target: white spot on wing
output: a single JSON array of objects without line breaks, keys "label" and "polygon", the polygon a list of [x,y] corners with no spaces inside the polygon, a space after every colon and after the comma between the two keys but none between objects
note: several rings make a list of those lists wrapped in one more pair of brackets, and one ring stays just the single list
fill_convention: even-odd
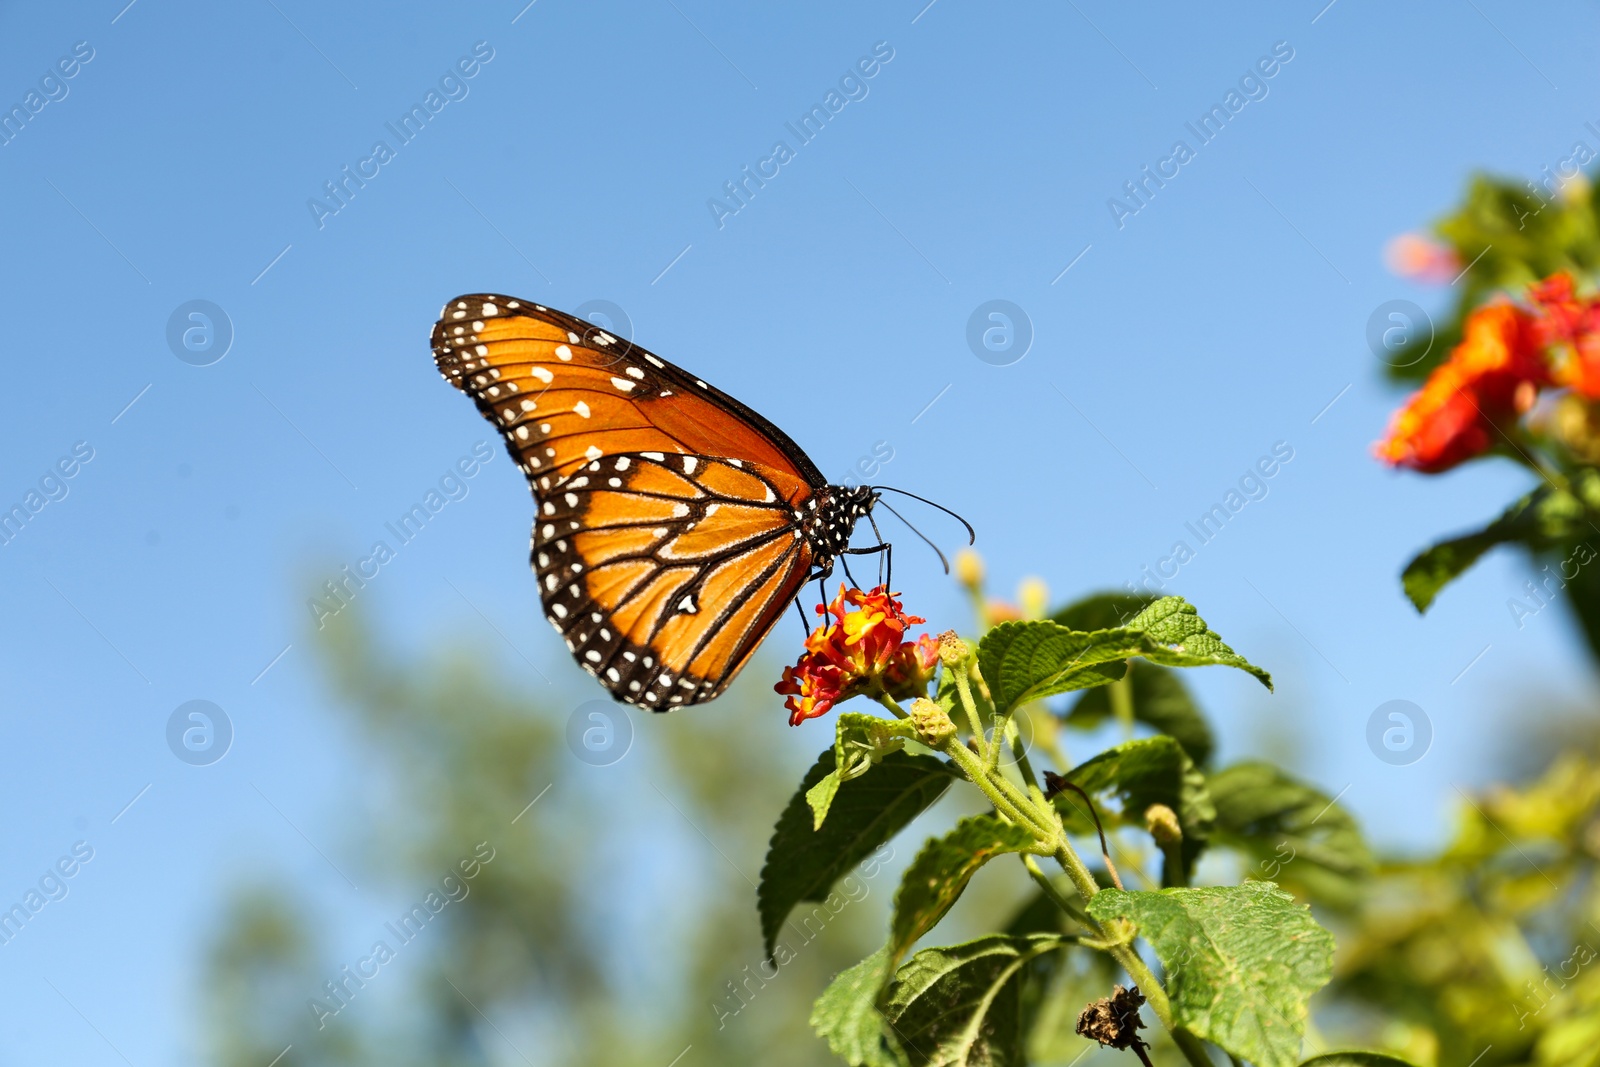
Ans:
[{"label": "white spot on wing", "polygon": [[591,411],[587,403],[580,400],[574,406],[574,411],[583,418],[587,419],[591,417]]}]

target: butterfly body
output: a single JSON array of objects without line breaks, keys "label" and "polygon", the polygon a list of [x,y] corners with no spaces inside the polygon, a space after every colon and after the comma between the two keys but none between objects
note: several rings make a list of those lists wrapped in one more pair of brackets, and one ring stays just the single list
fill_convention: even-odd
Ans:
[{"label": "butterfly body", "polygon": [[835,559],[849,549],[855,523],[877,503],[872,488],[830,486],[800,447],[755,412],[663,359],[583,320],[514,298],[480,293],[451,300],[433,329],[433,357],[446,380],[473,397],[483,415],[497,426],[514,460],[527,476],[537,505],[530,553],[546,615],[578,662],[620,700],[659,710],[705,702],[723,691],[808,580],[830,575]]}]

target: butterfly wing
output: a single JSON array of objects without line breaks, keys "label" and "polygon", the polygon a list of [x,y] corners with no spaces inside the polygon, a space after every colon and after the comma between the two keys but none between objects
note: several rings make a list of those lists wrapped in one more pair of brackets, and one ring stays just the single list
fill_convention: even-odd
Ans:
[{"label": "butterfly wing", "polygon": [[826,480],[792,440],[750,408],[652,353],[573,316],[505,296],[474,293],[447,303],[431,334],[434,357],[442,375],[473,398],[483,415],[499,428],[512,455],[537,491],[546,491],[586,463],[603,456],[642,451],[731,457],[758,463],[819,489]]},{"label": "butterfly wing", "polygon": [[534,561],[546,614],[578,661],[620,700],[660,710],[711,700],[729,684],[805,581],[813,555],[801,531],[803,485],[784,473],[738,459],[651,451],[592,459],[541,503],[533,537]]},{"label": "butterfly wing", "polygon": [[532,551],[545,611],[579,663],[621,700],[663,710],[713,699],[729,684],[804,582],[814,556],[800,528],[825,480],[796,444],[759,414],[656,355],[570,315],[500,295],[475,294],[450,301],[433,331],[433,352],[440,371],[496,425],[539,500]]}]

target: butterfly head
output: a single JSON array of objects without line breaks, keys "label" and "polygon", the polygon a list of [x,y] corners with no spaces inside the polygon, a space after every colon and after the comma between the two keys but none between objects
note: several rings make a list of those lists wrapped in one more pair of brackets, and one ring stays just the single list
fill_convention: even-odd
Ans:
[{"label": "butterfly head", "polygon": [[848,548],[856,524],[863,517],[869,514],[879,498],[879,494],[869,486],[828,486],[818,492],[811,502],[813,506],[810,519],[805,525],[805,534],[815,555],[821,559],[830,560]]}]

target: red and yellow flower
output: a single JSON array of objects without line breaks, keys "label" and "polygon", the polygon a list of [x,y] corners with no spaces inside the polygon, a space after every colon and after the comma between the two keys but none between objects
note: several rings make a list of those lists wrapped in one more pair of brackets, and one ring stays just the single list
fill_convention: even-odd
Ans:
[{"label": "red and yellow flower", "polygon": [[886,694],[895,700],[924,695],[938,661],[939,643],[928,634],[906,641],[906,630],[926,620],[905,613],[899,600],[882,586],[866,592],[841,586],[839,595],[827,606],[817,605],[816,612],[828,619],[807,637],[803,654],[794,666],[784,668],[782,678],[773,688],[785,696],[791,726],[826,713],[837,703],[859,694]]},{"label": "red and yellow flower", "polygon": [[1378,457],[1388,464],[1438,474],[1491,448],[1499,426],[1531,408],[1539,387],[1553,383],[1543,355],[1543,340],[1538,318],[1524,309],[1510,303],[1496,303],[1472,311],[1464,325],[1464,339],[1393,418],[1386,438],[1374,448]]},{"label": "red and yellow flower", "polygon": [[1530,297],[1539,314],[1538,324],[1540,340],[1557,358],[1554,374],[1555,381],[1588,400],[1600,399],[1600,297],[1577,297],[1572,277],[1565,273],[1558,273],[1530,288]]}]

